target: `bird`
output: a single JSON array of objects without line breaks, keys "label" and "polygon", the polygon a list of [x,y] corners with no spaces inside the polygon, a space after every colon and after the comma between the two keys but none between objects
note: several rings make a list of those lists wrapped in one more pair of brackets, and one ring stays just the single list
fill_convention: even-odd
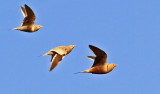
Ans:
[{"label": "bird", "polygon": [[50,69],[49,71],[53,70],[60,62],[64,57],[72,51],[75,46],[76,45],[70,45],[68,46],[60,46],[52,49],[48,52],[42,55],[43,56],[47,55],[51,55],[52,56],[51,60],[51,64]]},{"label": "bird", "polygon": [[88,58],[94,61],[94,62],[91,68],[87,70],[80,72],[78,73],[85,73],[100,74],[106,74],[112,71],[117,65],[115,64],[108,64],[106,58],[107,60],[107,54],[102,50],[97,47],[90,45],[89,46],[89,47],[91,50],[96,56],[97,57],[93,56],[87,56]]},{"label": "bird", "polygon": [[37,31],[43,26],[39,25],[36,25],[34,24],[36,17],[34,13],[31,8],[27,5],[25,4],[24,6],[26,7],[22,7],[21,5],[21,10],[24,17],[23,21],[20,27],[14,28],[12,29],[14,30],[18,30],[26,32],[31,32],[29,33]]}]

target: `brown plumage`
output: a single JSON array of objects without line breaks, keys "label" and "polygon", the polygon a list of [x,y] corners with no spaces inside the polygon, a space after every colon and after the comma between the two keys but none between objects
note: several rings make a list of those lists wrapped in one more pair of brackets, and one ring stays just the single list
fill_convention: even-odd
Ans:
[{"label": "brown plumage", "polygon": [[21,10],[24,17],[24,19],[20,27],[14,28],[12,29],[17,30],[28,32],[34,32],[39,30],[42,26],[40,25],[36,25],[34,24],[36,17],[34,13],[30,7],[25,4],[25,8],[23,7],[21,7]]},{"label": "brown plumage", "polygon": [[90,69],[80,72],[81,73],[85,73],[100,74],[105,74],[111,72],[114,68],[115,67],[118,65],[114,64],[108,64],[106,58],[107,60],[107,54],[102,50],[94,46],[90,45],[89,46],[89,47],[91,50],[96,56],[97,57],[91,56],[89,56],[87,57],[95,61],[94,62],[94,63]]},{"label": "brown plumage", "polygon": [[52,49],[48,52],[42,55],[43,56],[47,55],[51,55],[52,56],[51,60],[51,64],[50,71],[56,67],[64,57],[65,56],[70,53],[75,46],[76,45],[71,45],[67,46],[60,46]]}]

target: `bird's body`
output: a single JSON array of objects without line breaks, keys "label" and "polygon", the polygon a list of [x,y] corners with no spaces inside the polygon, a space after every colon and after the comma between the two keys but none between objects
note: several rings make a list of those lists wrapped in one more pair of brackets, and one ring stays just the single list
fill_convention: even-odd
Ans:
[{"label": "bird's body", "polygon": [[83,71],[82,72],[82,73],[86,73],[99,74],[105,74],[110,72],[114,69],[115,65],[111,64],[104,63],[106,64],[94,67],[91,67],[90,69]]},{"label": "bird's body", "polygon": [[35,14],[34,13],[30,7],[25,4],[25,8],[23,7],[21,7],[21,10],[24,17],[24,19],[20,27],[14,28],[12,29],[14,30],[18,30],[28,32],[34,32],[39,30],[42,26],[40,25],[35,25],[34,22],[36,18]]},{"label": "bird's body", "polygon": [[18,30],[26,32],[33,32],[38,31],[40,26],[34,25],[35,24],[31,25],[28,25],[15,28],[12,29],[17,30]]},{"label": "bird's body", "polygon": [[89,46],[89,47],[96,56],[97,57],[92,56],[88,56],[88,58],[91,58],[89,59],[94,60],[94,63],[90,69],[80,72],[82,73],[86,73],[99,74],[105,74],[111,72],[114,68],[115,67],[118,65],[114,64],[108,64],[106,58],[107,60],[107,54],[105,52],[98,48],[94,46],[90,45]]},{"label": "bird's body", "polygon": [[70,53],[75,46],[76,45],[72,45],[68,46],[60,46],[52,49],[48,52],[42,55],[43,56],[47,55],[51,55],[52,56],[51,63],[50,71],[55,68],[66,55]]}]

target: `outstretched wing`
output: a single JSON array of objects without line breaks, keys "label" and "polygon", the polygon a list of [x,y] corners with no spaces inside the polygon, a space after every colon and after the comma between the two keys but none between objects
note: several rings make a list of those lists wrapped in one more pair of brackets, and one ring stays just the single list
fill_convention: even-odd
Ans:
[{"label": "outstretched wing", "polygon": [[52,55],[51,63],[50,70],[50,71],[54,69],[60,62],[63,58],[63,56],[58,54],[56,54]]},{"label": "outstretched wing", "polygon": [[89,47],[91,50],[96,56],[94,61],[94,65],[93,63],[92,67],[99,65],[104,65],[102,64],[107,63],[106,58],[107,60],[107,54],[102,50],[94,46],[90,45],[89,46]]},{"label": "outstretched wing", "polygon": [[89,46],[89,47],[93,53],[97,56],[101,56],[102,55],[106,56],[107,59],[107,54],[102,50],[97,47],[90,45]]},{"label": "outstretched wing", "polygon": [[35,14],[34,13],[30,7],[25,4],[25,8],[25,12],[22,10],[24,10],[24,8],[21,7],[21,9],[23,12],[23,14],[25,14],[26,15],[21,26],[30,25],[34,24],[34,22],[36,18]]}]

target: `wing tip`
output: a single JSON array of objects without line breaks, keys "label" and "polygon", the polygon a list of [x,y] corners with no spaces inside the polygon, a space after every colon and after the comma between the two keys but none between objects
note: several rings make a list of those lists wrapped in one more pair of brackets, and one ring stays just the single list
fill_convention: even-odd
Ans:
[{"label": "wing tip", "polygon": [[24,5],[26,10],[26,8],[31,8],[26,4]]},{"label": "wing tip", "polygon": [[28,6],[26,3],[24,6]]},{"label": "wing tip", "polygon": [[50,72],[55,68],[50,67],[49,72]]},{"label": "wing tip", "polygon": [[89,47],[91,47],[93,46],[89,44]]},{"label": "wing tip", "polygon": [[92,45],[89,45],[90,50],[91,49],[94,48],[98,48]]}]

